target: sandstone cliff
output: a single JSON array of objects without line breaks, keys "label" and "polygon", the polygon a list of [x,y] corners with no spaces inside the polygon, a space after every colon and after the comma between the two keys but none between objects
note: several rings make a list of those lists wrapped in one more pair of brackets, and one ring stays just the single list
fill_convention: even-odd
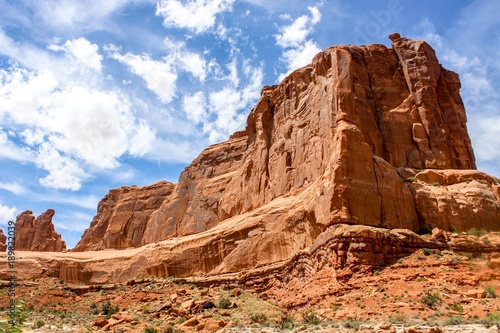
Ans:
[{"label": "sandstone cliff", "polygon": [[56,232],[52,220],[55,213],[54,209],[49,209],[35,219],[32,211],[26,211],[20,214],[16,217],[15,236],[15,243],[16,251],[35,251],[58,252],[66,250],[66,244],[62,239],[60,234]]},{"label": "sandstone cliff", "polygon": [[[183,171],[177,185],[161,183],[145,188],[123,188],[111,191],[100,203],[98,213],[76,247],[75,251],[135,247],[166,239],[204,232],[241,214],[256,212],[258,208],[293,202],[288,209],[277,215],[262,211],[260,218],[264,228],[281,240],[281,244],[272,246],[277,258],[285,258],[292,252],[311,244],[317,235],[332,224],[341,223],[416,230],[422,227],[465,230],[473,227],[499,230],[500,226],[499,180],[475,170],[475,160],[467,130],[465,110],[459,93],[460,82],[457,74],[445,69],[440,65],[432,48],[424,41],[415,41],[393,34],[391,49],[381,45],[357,46],[347,45],[331,47],[315,56],[311,64],[293,72],[278,85],[263,88],[261,98],[249,115],[245,131],[236,133],[227,141],[209,147]],[[441,182],[424,178],[430,173],[449,179]],[[136,201],[127,192],[144,194],[144,198]],[[146,209],[143,202],[147,198],[156,198]],[[269,234],[258,246],[265,246],[271,239]],[[303,240],[292,246],[289,241],[297,238]]]},{"label": "sandstone cliff", "polygon": [[83,234],[82,239],[74,249],[75,251],[84,250],[99,250],[107,248],[123,248],[142,245],[142,240],[147,221],[150,219],[151,214],[161,206],[165,200],[172,192],[174,185],[165,181],[149,186],[139,187],[134,186],[111,190],[99,203],[97,213],[90,226]]},{"label": "sandstone cliff", "polygon": [[5,252],[7,248],[7,236],[4,234],[2,229],[0,229],[0,252]]}]

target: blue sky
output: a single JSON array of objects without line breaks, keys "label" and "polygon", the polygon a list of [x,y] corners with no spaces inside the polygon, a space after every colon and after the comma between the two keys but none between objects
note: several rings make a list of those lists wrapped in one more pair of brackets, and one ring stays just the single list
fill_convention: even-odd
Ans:
[{"label": "blue sky", "polygon": [[468,114],[468,125],[479,169],[500,176],[500,51],[500,2],[487,0],[404,0],[369,1],[353,0],[296,1],[292,0],[79,0],[0,0],[0,198],[0,228],[24,210],[32,210],[37,216],[48,208],[56,209],[54,223],[70,248],[74,246],[96,212],[97,203],[110,189],[126,185],[148,185],[163,179],[176,183],[181,170],[208,145],[225,140],[233,132],[244,128],[247,115],[257,100],[262,86],[275,84],[292,70],[308,63],[317,52],[331,45],[380,43],[389,46],[388,34],[396,32],[414,39],[425,39],[435,48],[443,66],[459,73],[462,81],[462,94]]}]

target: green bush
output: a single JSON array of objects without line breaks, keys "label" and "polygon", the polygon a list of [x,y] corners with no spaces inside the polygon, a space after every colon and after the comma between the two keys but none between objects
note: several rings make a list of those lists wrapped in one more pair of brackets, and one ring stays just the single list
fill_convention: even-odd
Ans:
[{"label": "green bush", "polygon": [[423,248],[422,251],[425,256],[428,256],[432,254],[432,251],[431,250],[427,248]]},{"label": "green bush", "polygon": [[219,299],[218,304],[218,308],[221,309],[228,309],[230,307],[231,303],[231,301],[227,298],[223,297]]},{"label": "green bush", "polygon": [[463,311],[463,306],[459,303],[453,303],[455,304],[451,305],[451,309],[459,313],[462,313]]},{"label": "green bush", "polygon": [[45,326],[45,322],[44,321],[39,319],[40,320],[38,320],[33,324],[33,328],[36,329],[41,328]]},{"label": "green bush", "polygon": [[496,292],[494,287],[490,286],[485,286],[484,289],[484,293],[483,293],[485,298],[496,298]]},{"label": "green bush", "polygon": [[421,302],[431,308],[433,308],[441,303],[441,299],[438,292],[435,292],[431,294],[432,293],[428,292],[421,297]]},{"label": "green bush", "polygon": [[144,333],[158,333],[158,330],[155,328],[151,326],[148,326],[144,329]]},{"label": "green bush", "polygon": [[446,326],[448,326],[461,325],[465,323],[465,321],[463,317],[461,316],[454,316],[452,317],[448,317],[445,319],[443,324]]},{"label": "green bush", "polygon": [[467,233],[470,235],[480,237],[485,235],[489,232],[487,230],[483,229],[479,229],[479,230],[475,228],[472,228],[467,231]]},{"label": "green bush", "polygon": [[266,314],[262,313],[255,313],[250,315],[250,319],[254,322],[258,323],[262,323],[266,321],[267,319],[267,318]]},{"label": "green bush", "polygon": [[419,180],[415,177],[409,177],[407,178],[406,178],[402,181],[405,182],[415,182]]},{"label": "green bush", "polygon": [[303,315],[303,323],[305,324],[312,325],[316,325],[320,324],[322,320],[321,319],[315,312],[311,310],[307,310]]},{"label": "green bush", "polygon": [[388,319],[389,323],[394,324],[404,324],[407,320],[406,315],[403,313],[401,313],[397,312],[397,313],[390,315]]},{"label": "green bush", "polygon": [[289,317],[285,317],[280,324],[280,329],[283,330],[290,330],[294,328],[295,326],[293,318]]},{"label": "green bush", "polygon": [[350,318],[348,318],[347,321],[343,322],[342,325],[345,328],[349,329],[353,329],[354,331],[358,331],[362,323],[362,321]]},{"label": "green bush", "polygon": [[106,316],[107,320],[108,319],[114,314],[118,312],[118,306],[112,306],[110,301],[108,300],[102,304],[101,311],[102,314]]}]

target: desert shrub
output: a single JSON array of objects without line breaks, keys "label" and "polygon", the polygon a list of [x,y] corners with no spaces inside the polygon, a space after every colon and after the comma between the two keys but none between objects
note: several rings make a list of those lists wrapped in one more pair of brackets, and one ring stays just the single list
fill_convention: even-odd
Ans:
[{"label": "desert shrub", "polygon": [[500,312],[496,312],[498,313],[489,313],[485,319],[483,320],[482,321],[483,324],[487,326],[500,325]]},{"label": "desert shrub", "polygon": [[112,306],[110,301],[107,301],[102,304],[101,313],[106,316],[107,320],[108,319],[114,314],[118,312],[118,306]]},{"label": "desert shrub", "polygon": [[496,298],[496,295],[495,288],[491,286],[486,286],[484,287],[484,291],[483,293],[485,298]]},{"label": "desert shrub", "polygon": [[407,178],[406,178],[402,181],[405,182],[415,182],[419,180],[415,177],[409,177]]},{"label": "desert shrub", "polygon": [[448,317],[444,320],[443,324],[446,326],[461,325],[465,323],[465,321],[463,317],[461,316],[455,316],[451,317]]},{"label": "desert shrub", "polygon": [[163,333],[174,333],[174,331],[172,327],[167,327],[164,331]]},{"label": "desert shrub", "polygon": [[431,308],[433,308],[441,303],[441,299],[438,292],[430,293],[429,291],[421,297],[421,302]]},{"label": "desert shrub", "polygon": [[418,229],[417,234],[422,235],[428,234],[432,234],[432,229],[428,226],[423,226]]},{"label": "desert shrub", "polygon": [[423,248],[422,251],[422,253],[426,256],[428,256],[432,254],[432,251],[431,250],[427,248]]},{"label": "desert shrub", "polygon": [[470,235],[480,237],[485,235],[489,232],[484,229],[479,229],[479,230],[475,228],[472,228],[467,231],[467,233]]},{"label": "desert shrub", "polygon": [[267,318],[266,314],[262,313],[254,313],[250,315],[250,319],[254,322],[258,323],[262,323],[266,321],[267,319]]},{"label": "desert shrub", "polygon": [[450,226],[449,231],[453,233],[457,233],[458,231],[458,229],[454,226]]},{"label": "desert shrub", "polygon": [[315,312],[311,310],[307,310],[303,315],[303,323],[305,324],[312,325],[316,325],[320,324],[322,320],[321,319]]},{"label": "desert shrub", "polygon": [[401,313],[397,312],[397,313],[390,315],[388,319],[389,323],[394,324],[404,324],[407,320],[406,315],[403,313]]},{"label": "desert shrub", "polygon": [[293,318],[289,317],[285,317],[280,324],[280,329],[285,330],[290,330],[294,328],[295,326]]},{"label": "desert shrub", "polygon": [[351,318],[348,318],[347,320],[342,323],[342,325],[344,328],[351,329],[358,331],[362,323],[362,321]]},{"label": "desert shrub", "polygon": [[459,303],[453,303],[455,304],[451,305],[451,309],[459,313],[462,313],[463,311],[463,306]]},{"label": "desert shrub", "polygon": [[144,329],[144,333],[158,333],[158,330],[155,328],[151,326],[148,326]]},{"label": "desert shrub", "polygon": [[40,320],[38,320],[33,324],[33,328],[36,329],[41,328],[45,326],[45,322],[44,321],[39,319]]},{"label": "desert shrub", "polygon": [[221,309],[228,309],[230,307],[231,303],[231,301],[227,298],[223,297],[219,299],[218,304],[218,308]]}]

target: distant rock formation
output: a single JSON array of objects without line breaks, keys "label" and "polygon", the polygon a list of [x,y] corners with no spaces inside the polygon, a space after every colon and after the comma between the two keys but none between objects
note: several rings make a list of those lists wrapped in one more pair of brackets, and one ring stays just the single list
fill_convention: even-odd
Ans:
[{"label": "distant rock formation", "polygon": [[[246,130],[235,133],[228,141],[208,147],[183,171],[177,185],[164,182],[144,188],[124,188],[113,190],[104,198],[92,223],[76,247],[75,251],[135,247],[167,239],[204,232],[229,219],[291,196],[301,196],[301,201],[296,208],[301,213],[290,220],[305,220],[315,235],[334,223],[343,223],[416,230],[422,227],[465,230],[472,227],[500,229],[500,209],[498,180],[475,170],[475,159],[467,131],[465,109],[459,94],[460,82],[457,74],[443,68],[439,63],[434,51],[426,42],[413,40],[393,34],[391,49],[382,45],[356,46],[333,46],[316,55],[311,64],[293,72],[278,85],[263,88],[261,98],[248,117]],[[144,193],[143,203],[149,197],[155,204],[145,206],[117,192]],[[424,178],[432,172],[442,182]],[[300,232],[290,227],[282,231],[293,234]],[[273,218],[286,220],[282,215]]]},{"label": "distant rock formation", "polygon": [[66,251],[66,244],[62,239],[60,234],[56,232],[52,220],[55,213],[54,209],[49,209],[35,219],[33,212],[28,210],[18,215],[16,219],[15,233],[15,247],[17,251],[31,251],[54,252]]},{"label": "distant rock formation", "polygon": [[4,234],[2,229],[0,229],[0,252],[5,252],[7,248],[7,236]]},{"label": "distant rock formation", "polygon": [[149,220],[152,213],[161,207],[165,200],[173,192],[174,184],[163,181],[150,186],[141,187],[131,186],[112,190],[99,202],[97,213],[90,226],[84,233],[80,242],[75,246],[74,251],[91,250],[99,250],[107,248],[123,248],[137,246],[141,246],[146,225],[145,221]]}]

